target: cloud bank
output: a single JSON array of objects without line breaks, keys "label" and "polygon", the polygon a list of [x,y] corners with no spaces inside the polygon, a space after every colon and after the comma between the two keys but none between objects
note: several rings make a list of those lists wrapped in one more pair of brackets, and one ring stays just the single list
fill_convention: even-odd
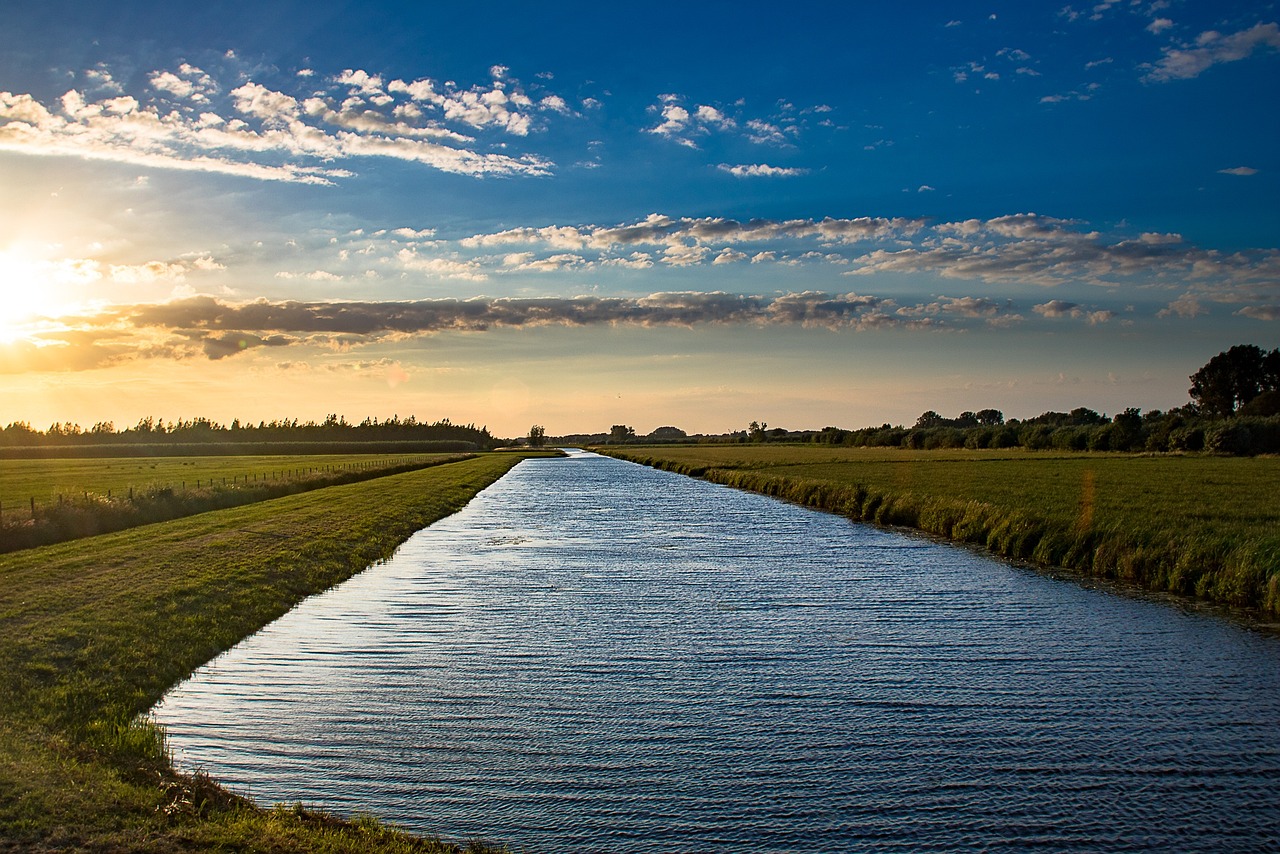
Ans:
[{"label": "cloud bank", "polygon": [[723,292],[662,292],[640,297],[579,297],[442,299],[396,302],[344,302],[258,301],[235,304],[204,295],[165,303],[114,307],[96,314],[58,319],[33,339],[0,347],[0,373],[101,368],[139,359],[220,360],[257,349],[299,346],[345,349],[438,334],[554,326],[585,327],[633,326],[637,327],[786,326],[837,331],[946,329],[974,322],[999,326],[1020,319],[1009,305],[978,298],[941,298],[926,304],[899,306],[893,299],[854,293],[833,294],[810,291],[773,296],[734,294]]}]

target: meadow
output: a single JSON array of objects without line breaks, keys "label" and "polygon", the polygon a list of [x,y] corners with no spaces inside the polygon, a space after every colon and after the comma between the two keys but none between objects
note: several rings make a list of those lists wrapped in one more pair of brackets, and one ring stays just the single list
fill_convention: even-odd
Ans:
[{"label": "meadow", "polygon": [[469,454],[426,454],[266,455],[138,458],[0,459],[0,552],[26,548],[249,503],[303,491],[421,468],[461,459]]},{"label": "meadow", "polygon": [[987,549],[999,555],[1243,609],[1266,622],[1280,614],[1280,458],[1243,458],[1202,455],[1147,455],[1034,452],[1022,449],[917,451],[896,449],[765,445],[604,448],[613,456],[778,497],[861,520],[909,528]]},{"label": "meadow", "polygon": [[[413,532],[457,510],[527,455],[485,454],[433,467],[310,491],[176,520],[0,556],[0,840],[22,850],[50,850],[459,851],[457,844],[402,834],[365,816],[345,821],[297,807],[258,808],[204,778],[179,776],[170,766],[161,732],[141,716],[188,673],[312,594],[323,591],[387,557]],[[490,850],[476,842],[468,850]]]}]

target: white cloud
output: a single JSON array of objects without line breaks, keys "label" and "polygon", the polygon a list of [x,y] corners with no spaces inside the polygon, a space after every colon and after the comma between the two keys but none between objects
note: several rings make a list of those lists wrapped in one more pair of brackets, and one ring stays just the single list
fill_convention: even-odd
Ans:
[{"label": "white cloud", "polygon": [[1222,174],[1226,174],[1238,176],[1251,176],[1257,174],[1259,170],[1251,167],[1243,166],[1234,167],[1217,170]]},{"label": "white cloud", "polygon": [[1077,303],[1061,300],[1052,300],[1045,303],[1033,306],[1033,311],[1047,318],[1079,317],[1083,315],[1083,310]]},{"label": "white cloud", "polygon": [[765,164],[731,165],[721,163],[717,168],[740,178],[745,177],[790,177],[808,174],[809,169],[786,167],[777,167]]},{"label": "white cloud", "polygon": [[648,132],[664,136],[674,136],[685,131],[690,122],[690,114],[686,109],[676,104],[667,104],[662,109],[661,115],[663,120],[660,124],[650,129]]},{"label": "white cloud", "polygon": [[1280,305],[1262,305],[1258,306],[1247,306],[1234,313],[1238,315],[1258,320],[1271,321],[1276,321],[1280,320]]},{"label": "white cloud", "polygon": [[1157,312],[1157,317],[1162,318],[1172,317],[1193,318],[1208,313],[1207,309],[1203,308],[1199,300],[1193,294],[1187,293],[1169,303],[1167,307]]},{"label": "white cloud", "polygon": [[748,256],[744,253],[730,248],[725,248],[713,259],[712,264],[717,265],[736,263],[747,260]]},{"label": "white cloud", "polygon": [[736,122],[717,109],[707,105],[699,105],[696,110],[695,115],[699,122],[715,126],[725,130],[733,129],[736,126]]},{"label": "white cloud", "polygon": [[[154,71],[147,77],[150,101],[124,94],[106,69],[85,74],[107,97],[94,101],[78,90],[68,90],[52,108],[26,94],[0,93],[0,150],[43,156],[73,156],[159,168],[222,173],[258,179],[323,184],[354,174],[336,164],[353,158],[381,157],[419,163],[457,174],[547,175],[553,164],[534,155],[478,151],[475,139],[447,127],[448,122],[501,130],[516,137],[527,136],[533,125],[528,110],[534,106],[514,81],[502,80],[489,87],[437,89],[430,81],[394,81],[386,88],[409,100],[399,102],[384,90],[381,76],[351,68],[331,80],[340,90],[313,92],[302,99],[249,79],[223,96],[222,110],[210,100],[221,88],[201,69],[183,62],[176,71]],[[172,98],[201,105],[201,112],[172,109]],[[554,113],[558,100],[543,100]]]},{"label": "white cloud", "polygon": [[408,271],[420,272],[443,278],[456,278],[474,281],[483,281],[488,278],[478,262],[431,256],[422,256],[414,249],[405,248],[399,251],[395,256],[401,268]]},{"label": "white cloud", "polygon": [[435,229],[425,229],[417,230],[407,227],[400,227],[390,231],[391,234],[408,239],[420,240],[434,237],[436,233]]},{"label": "white cloud", "polygon": [[707,247],[699,245],[687,245],[675,244],[667,247],[661,260],[670,266],[680,267],[700,264],[709,252]]},{"label": "white cloud", "polygon": [[[834,108],[823,104],[797,111],[793,104],[783,101],[778,102],[776,116],[746,118],[743,114],[745,101],[740,99],[729,108],[706,104],[689,105],[686,99],[679,94],[668,93],[658,96],[658,102],[647,109],[661,120],[656,125],[646,128],[646,132],[662,136],[687,147],[699,148],[697,140],[715,134],[730,134],[758,144],[791,146],[809,124],[810,117],[830,113]],[[825,127],[833,126],[829,119],[824,118],[816,124]]]},{"label": "white cloud", "polygon": [[1172,20],[1167,18],[1155,18],[1145,29],[1152,34],[1158,34],[1168,29],[1172,28],[1174,24]]},{"label": "white cloud", "polygon": [[381,76],[371,75],[365,71],[358,69],[346,69],[334,79],[337,84],[348,86],[353,91],[371,95],[381,94],[384,86]]},{"label": "white cloud", "polygon": [[756,144],[768,144],[780,146],[786,146],[791,144],[789,139],[785,136],[781,127],[759,119],[751,119],[745,124],[749,130],[748,139]]},{"label": "white cloud", "polygon": [[249,82],[235,89],[230,93],[235,100],[235,107],[240,112],[270,121],[288,120],[298,116],[301,108],[297,100],[283,93],[271,90],[259,84]]},{"label": "white cloud", "polygon": [[544,97],[539,101],[539,105],[544,109],[549,110],[564,115],[568,115],[572,112],[563,98],[557,95],[549,95]]},{"label": "white cloud", "polygon": [[1212,66],[1245,59],[1257,50],[1280,49],[1280,27],[1274,22],[1257,24],[1249,29],[1227,35],[1212,30],[1201,33],[1193,46],[1166,48],[1160,61],[1154,64],[1143,79],[1148,82],[1165,82],[1196,77]]}]

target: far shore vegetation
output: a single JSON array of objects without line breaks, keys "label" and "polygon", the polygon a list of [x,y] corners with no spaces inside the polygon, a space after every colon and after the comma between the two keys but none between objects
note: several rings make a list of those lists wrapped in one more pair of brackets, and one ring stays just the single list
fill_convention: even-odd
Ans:
[{"label": "far shore vegetation", "polygon": [[305,599],[386,558],[412,533],[455,511],[528,455],[484,454],[426,468],[350,483],[0,556],[0,846],[8,850],[373,852],[444,852],[493,850],[480,842],[448,842],[403,834],[368,817],[341,819],[297,806],[256,806],[202,776],[186,777],[171,768],[161,732],[143,716],[164,693],[196,668]]}]

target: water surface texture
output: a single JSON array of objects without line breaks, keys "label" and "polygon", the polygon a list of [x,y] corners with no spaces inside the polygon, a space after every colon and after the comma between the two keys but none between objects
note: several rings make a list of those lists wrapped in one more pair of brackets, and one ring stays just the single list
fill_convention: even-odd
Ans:
[{"label": "water surface texture", "polygon": [[1058,581],[949,546],[860,525],[772,500],[610,459],[579,456],[523,463],[458,514],[414,535],[393,558],[302,606],[202,669],[157,707],[181,768],[204,770],[262,803],[302,801],[344,813],[365,811],[416,830],[458,839],[482,836],[528,852],[604,851],[1099,850],[1257,851],[1280,848],[1280,639],[1255,635],[1217,620]]}]

